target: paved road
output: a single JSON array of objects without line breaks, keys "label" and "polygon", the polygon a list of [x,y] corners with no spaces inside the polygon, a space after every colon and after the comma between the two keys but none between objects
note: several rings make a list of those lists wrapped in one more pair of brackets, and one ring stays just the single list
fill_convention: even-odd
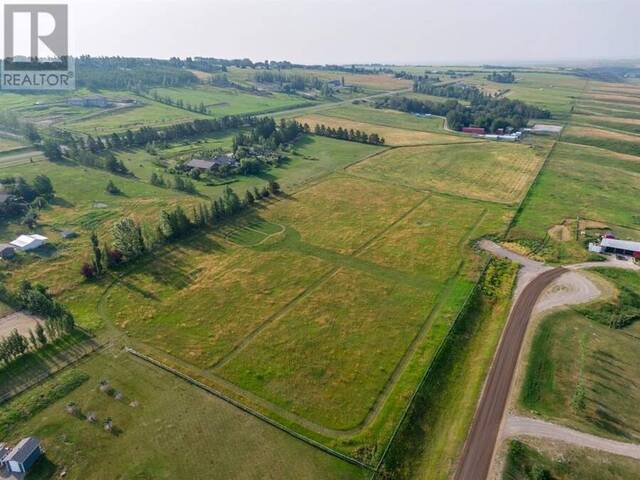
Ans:
[{"label": "paved road", "polygon": [[528,436],[565,442],[577,446],[589,448],[636,459],[640,459],[640,445],[621,442],[603,438],[596,436],[576,431],[572,429],[536,419],[518,416],[509,416],[505,422],[504,433],[507,437],[520,436]]},{"label": "paved road", "polygon": [[461,460],[454,478],[458,480],[485,480],[488,474],[508,397],[528,323],[538,298],[547,287],[567,271],[563,268],[556,268],[544,272],[528,283],[519,296],[512,310],[488,376],[462,455]]}]

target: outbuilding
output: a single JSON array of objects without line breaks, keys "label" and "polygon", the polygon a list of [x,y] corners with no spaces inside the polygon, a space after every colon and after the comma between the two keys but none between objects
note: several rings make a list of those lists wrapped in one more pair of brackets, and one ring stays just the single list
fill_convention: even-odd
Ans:
[{"label": "outbuilding", "polygon": [[40,442],[36,437],[28,437],[21,440],[4,458],[0,459],[1,464],[7,468],[12,473],[26,473],[32,467],[42,454]]},{"label": "outbuilding", "polygon": [[594,243],[589,243],[589,251],[596,253],[606,253],[630,256],[640,260],[640,242],[625,240],[620,240],[606,236],[601,239],[600,244]]},{"label": "outbuilding", "polygon": [[16,250],[21,251],[28,251],[36,249],[48,243],[48,238],[44,236],[37,234],[30,235],[20,235],[18,238],[11,242],[11,245],[15,247]]},{"label": "outbuilding", "polygon": [[15,249],[12,245],[8,244],[0,244],[0,259],[4,259],[5,260],[10,259],[15,257]]}]

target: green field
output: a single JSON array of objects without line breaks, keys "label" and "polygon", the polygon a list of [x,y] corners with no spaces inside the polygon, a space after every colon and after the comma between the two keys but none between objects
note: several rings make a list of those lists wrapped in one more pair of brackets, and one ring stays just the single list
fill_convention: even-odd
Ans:
[{"label": "green field", "polygon": [[[583,219],[595,220],[615,230],[619,226],[635,229],[640,229],[640,219],[636,211],[627,207],[635,203],[637,177],[640,172],[640,162],[628,157],[600,149],[560,143],[556,146],[545,168],[531,191],[510,235],[514,239],[521,238],[543,240],[551,227],[576,218],[577,214]],[[575,257],[577,250],[566,260],[585,258],[584,246],[579,246],[582,252],[581,256]],[[573,249],[571,240],[565,248]]]},{"label": "green field", "polygon": [[493,353],[501,334],[511,301],[511,293],[517,266],[504,261],[491,263],[483,280],[482,288],[474,294],[465,315],[460,318],[440,355],[434,364],[407,420],[385,463],[385,468],[394,479],[424,478],[445,480],[450,477],[465,440],[485,378],[493,357]]},{"label": "green field", "polygon": [[220,88],[209,86],[199,86],[195,88],[158,88],[151,91],[150,96],[157,93],[160,98],[168,97],[175,101],[182,100],[186,106],[187,102],[197,108],[202,103],[207,109],[208,114],[218,117],[229,115],[270,113],[297,107],[311,106],[315,104],[301,97],[277,93],[252,94],[229,88]]},{"label": "green field", "polygon": [[637,478],[640,474],[640,462],[630,458],[613,455],[588,449],[572,447],[558,442],[527,440],[514,440],[509,443],[505,469],[501,480],[531,480],[537,474],[539,478],[556,478],[564,480],[623,480]]},{"label": "green field", "polygon": [[348,173],[387,182],[395,183],[422,190],[431,190],[490,201],[505,203],[513,203],[521,199],[542,164],[544,151],[525,145],[511,145],[487,142],[468,145],[415,147],[403,149],[394,149],[384,154],[373,157],[350,168]]},{"label": "green field", "polygon": [[[439,196],[427,197],[411,190],[350,177],[336,176],[303,190],[287,200],[280,200],[249,221],[185,243],[127,276],[108,290],[102,309],[107,318],[133,338],[218,385],[221,378],[235,394],[256,396],[256,404],[325,437],[361,435],[359,442],[383,443],[399,414],[398,403],[414,387],[423,365],[430,361],[479,270],[479,260],[466,245],[470,238],[503,230],[510,215],[507,209]],[[436,242],[426,233],[435,227],[447,232]],[[395,318],[393,335],[384,326],[389,318]],[[406,252],[394,255],[398,245],[404,245]],[[178,308],[188,303],[188,310]]]},{"label": "green field", "polygon": [[[556,422],[598,435],[625,441],[635,442],[640,434],[638,411],[634,406],[640,397],[635,381],[639,373],[640,350],[638,346],[638,338],[632,333],[635,326],[616,330],[584,316],[599,318],[596,313],[601,310],[607,319],[622,307],[617,306],[609,310],[607,302],[570,311],[559,312],[543,319],[534,338],[520,398],[522,408]],[[633,272],[620,272],[615,270],[597,269],[600,273],[619,288],[631,288],[636,294],[640,293],[640,274]]]},{"label": "green field", "polygon": [[[83,383],[33,417],[9,429],[5,423],[0,439],[4,441],[14,441],[25,435],[35,435],[43,440],[46,455],[29,477],[33,479],[51,479],[56,469],[64,469],[69,479],[148,478],[222,478],[359,479],[366,478],[363,470],[331,456],[296,439],[167,373],[142,363],[125,353],[110,349],[73,368],[72,372],[84,375]],[[12,401],[5,408],[26,411],[24,406],[33,402],[33,398],[48,391],[55,379]],[[112,388],[122,392],[124,399],[118,400],[98,389],[101,380],[107,380]],[[68,402],[75,402],[80,411],[79,416],[72,416],[64,410]],[[112,418],[114,428],[111,433],[104,431],[102,423],[106,417]],[[83,418],[90,412],[95,412],[98,421],[93,424]]]},{"label": "green field", "polygon": [[64,123],[63,128],[77,133],[103,136],[116,132],[120,133],[129,129],[136,130],[144,126],[155,127],[161,127],[194,120],[200,118],[209,118],[208,116],[167,105],[148,99],[130,95],[140,102],[138,106],[111,112],[105,111],[98,115],[74,120]]},{"label": "green field", "polygon": [[[340,118],[358,122],[369,123],[408,130],[427,131],[425,132],[436,131],[442,132],[443,128],[444,119],[439,117],[417,117],[411,114],[393,110],[377,109],[370,106],[358,105],[348,105],[321,111],[322,115]],[[459,137],[462,139],[467,137]]]}]

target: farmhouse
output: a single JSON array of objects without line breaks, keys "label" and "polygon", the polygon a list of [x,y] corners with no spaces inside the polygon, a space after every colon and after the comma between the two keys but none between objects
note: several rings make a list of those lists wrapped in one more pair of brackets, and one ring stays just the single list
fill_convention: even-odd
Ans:
[{"label": "farmhouse", "polygon": [[0,244],[0,259],[10,259],[14,257],[15,257],[15,249],[12,245],[8,244]]},{"label": "farmhouse", "polygon": [[40,441],[34,437],[28,437],[23,439],[8,453],[3,454],[1,449],[0,451],[0,466],[3,467],[12,473],[26,473],[42,455],[42,451],[40,445]]},{"label": "farmhouse", "polygon": [[19,251],[28,251],[33,250],[47,243],[48,243],[48,238],[44,236],[36,234],[30,235],[21,235],[15,240],[9,243]]},{"label": "farmhouse", "polygon": [[210,159],[193,159],[185,164],[185,167],[189,169],[197,169],[203,171],[214,171],[214,170],[226,167],[231,168],[236,168],[239,164],[232,154],[227,154],[223,155],[220,155]]},{"label": "farmhouse", "polygon": [[640,242],[621,240],[604,236],[599,244],[595,243],[589,243],[589,251],[596,253],[608,253],[625,255],[640,259]]}]

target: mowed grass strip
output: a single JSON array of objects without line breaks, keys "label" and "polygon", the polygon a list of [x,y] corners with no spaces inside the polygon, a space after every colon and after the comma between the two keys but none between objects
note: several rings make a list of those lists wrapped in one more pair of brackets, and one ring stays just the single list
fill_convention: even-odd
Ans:
[{"label": "mowed grass strip", "polygon": [[407,186],[418,189],[431,190],[477,199],[506,203],[514,203],[521,199],[542,164],[543,156],[527,145],[509,145],[497,143],[481,143],[483,144],[425,147],[411,147],[394,149],[356,164],[347,170],[351,174]]},{"label": "mowed grass strip", "polygon": [[[9,436],[0,436],[0,440],[13,442],[31,434],[42,440],[47,460],[38,463],[30,478],[56,478],[65,470],[65,478],[73,480],[119,478],[217,478],[342,479],[354,480],[367,478],[361,469],[329,455],[247,414],[219,399],[165,372],[147,365],[126,354],[109,351],[92,357],[64,375],[81,375],[84,382],[61,398],[28,420],[20,420]],[[51,397],[50,392],[58,377],[17,398],[13,405],[21,409],[25,399]],[[101,380],[107,380],[112,388],[124,394],[121,401],[97,389]],[[69,402],[75,402],[80,412],[79,417],[70,415],[65,408]],[[112,420],[115,433],[105,432],[101,423],[109,416]],[[97,423],[87,422],[82,416],[95,411]]]},{"label": "mowed grass strip", "polygon": [[340,127],[347,130],[359,130],[368,134],[376,133],[385,140],[385,145],[398,146],[430,144],[453,143],[463,141],[458,136],[434,133],[425,131],[409,130],[381,125],[350,120],[336,117],[313,114],[311,115],[305,115],[295,118],[300,123],[307,123],[311,128],[312,133],[315,125],[324,125],[327,127],[338,129]]},{"label": "mowed grass strip", "polygon": [[269,326],[219,372],[225,378],[325,427],[344,430],[356,427],[362,422],[411,340],[417,333],[436,295],[435,291],[420,291],[404,285],[380,280],[360,271],[341,269],[303,301]]}]

